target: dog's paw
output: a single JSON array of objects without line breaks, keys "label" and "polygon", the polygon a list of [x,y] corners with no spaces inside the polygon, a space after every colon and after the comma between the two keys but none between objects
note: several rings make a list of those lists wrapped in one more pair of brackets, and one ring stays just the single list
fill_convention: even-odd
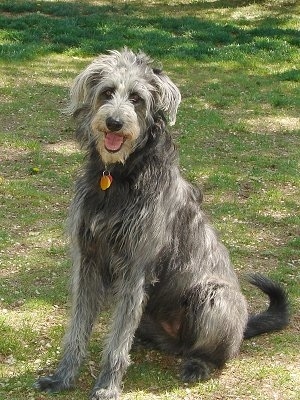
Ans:
[{"label": "dog's paw", "polygon": [[90,400],[117,400],[119,397],[119,391],[116,389],[111,389],[95,388],[91,395]]},{"label": "dog's paw", "polygon": [[59,379],[56,375],[52,375],[50,376],[42,377],[37,380],[34,384],[33,387],[38,390],[40,391],[44,391],[50,393],[57,393],[63,390],[70,389],[72,385],[69,385],[65,383],[62,379]]},{"label": "dog's paw", "polygon": [[212,364],[208,362],[198,359],[194,358],[196,359],[189,359],[184,362],[182,366],[181,375],[181,379],[185,382],[191,382],[204,381],[210,378],[211,373],[214,368]]}]

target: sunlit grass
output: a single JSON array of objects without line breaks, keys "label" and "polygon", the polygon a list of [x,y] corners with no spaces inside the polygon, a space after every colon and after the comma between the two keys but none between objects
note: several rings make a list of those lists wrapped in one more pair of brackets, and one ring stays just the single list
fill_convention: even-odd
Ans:
[{"label": "sunlit grass", "polygon": [[[208,399],[227,398],[249,400],[297,400],[299,390],[299,321],[295,315],[299,308],[299,189],[300,185],[299,100],[299,8],[295,1],[277,1],[254,3],[216,1],[132,2],[23,1],[2,1],[0,8],[0,100],[1,104],[0,151],[0,267],[0,397],[4,400],[41,400],[49,397],[31,390],[32,383],[38,374],[53,371],[58,359],[69,304],[67,293],[70,265],[65,228],[65,221],[76,175],[84,158],[73,140],[73,124],[64,113],[72,79],[97,53],[126,45],[136,50],[141,48],[161,63],[182,92],[183,99],[173,131],[179,150],[181,168],[185,177],[205,190],[203,205],[230,251],[233,262],[240,276],[248,272],[260,271],[283,283],[288,290],[293,313],[290,327],[282,333],[266,335],[244,343],[240,356],[210,381],[190,386],[183,385],[178,378],[179,365],[176,359],[151,351],[136,351],[124,383],[123,398],[128,400],[153,399]],[[98,363],[108,318],[104,313],[93,337],[88,357],[75,392],[57,395],[57,399],[81,400],[87,397],[98,369]],[[263,309],[267,300],[243,281],[243,288],[252,308]]]}]

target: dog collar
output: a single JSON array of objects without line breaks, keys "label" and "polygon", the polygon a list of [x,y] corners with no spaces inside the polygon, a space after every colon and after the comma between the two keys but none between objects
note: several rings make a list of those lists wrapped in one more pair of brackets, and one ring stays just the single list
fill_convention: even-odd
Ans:
[{"label": "dog collar", "polygon": [[99,184],[100,188],[104,191],[108,189],[111,186],[113,179],[111,175],[109,170],[105,169],[104,170],[100,179]]}]

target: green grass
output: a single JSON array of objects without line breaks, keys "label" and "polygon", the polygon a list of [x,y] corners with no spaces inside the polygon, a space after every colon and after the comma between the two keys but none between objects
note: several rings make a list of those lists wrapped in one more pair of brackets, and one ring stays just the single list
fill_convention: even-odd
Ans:
[{"label": "green grass", "polygon": [[[283,332],[262,336],[243,343],[240,356],[228,364],[222,374],[215,374],[209,382],[185,386],[178,378],[178,363],[176,359],[153,351],[137,351],[132,354],[133,362],[124,380],[123,400],[192,399],[295,400],[299,398],[299,272],[300,256],[299,227],[300,169],[299,10],[296,1],[247,2],[243,1],[149,1],[31,1],[3,0],[0,5],[0,197],[0,398],[6,400],[43,400],[50,396],[33,391],[32,385],[36,376],[53,370],[59,358],[60,346],[69,307],[67,290],[70,268],[67,242],[65,236],[65,221],[75,178],[83,157],[73,142],[73,124],[62,112],[67,103],[68,91],[73,78],[98,53],[127,45],[135,50],[142,49],[162,64],[182,92],[183,99],[173,131],[178,145],[183,175],[204,189],[204,208],[210,216],[229,250],[235,267],[241,277],[247,272],[260,271],[283,283],[289,292],[292,314],[290,327]],[[76,390],[55,396],[59,399],[80,400],[87,397],[97,370],[108,318],[105,313],[99,320]],[[265,308],[265,299],[243,281],[243,286],[251,309]]]}]

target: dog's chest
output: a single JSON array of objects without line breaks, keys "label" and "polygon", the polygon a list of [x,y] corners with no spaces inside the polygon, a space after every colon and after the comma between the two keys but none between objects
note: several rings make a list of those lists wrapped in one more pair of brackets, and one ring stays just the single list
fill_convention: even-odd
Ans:
[{"label": "dog's chest", "polygon": [[124,248],[125,245],[130,246],[130,241],[138,239],[138,234],[137,230],[141,230],[141,208],[138,203],[136,198],[133,196],[130,197],[116,191],[114,193],[111,189],[111,193],[91,198],[83,206],[85,209],[82,215],[90,215],[86,223],[94,239],[106,243],[110,248],[119,249]]}]

